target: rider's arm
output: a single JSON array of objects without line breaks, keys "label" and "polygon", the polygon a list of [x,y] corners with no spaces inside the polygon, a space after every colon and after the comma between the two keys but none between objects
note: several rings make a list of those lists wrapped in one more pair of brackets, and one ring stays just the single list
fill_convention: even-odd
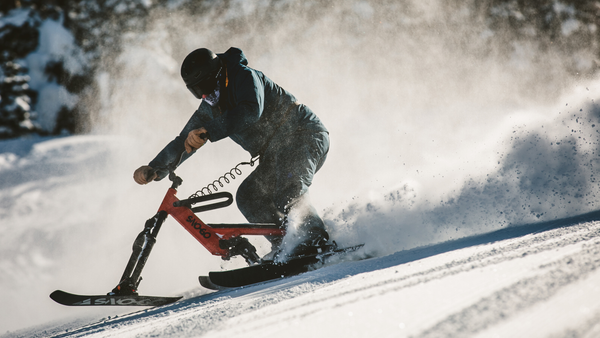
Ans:
[{"label": "rider's arm", "polygon": [[[191,131],[201,128],[212,119],[212,108],[207,102],[202,101],[200,106],[196,112],[192,116],[186,124],[178,136],[168,144],[163,149],[148,165],[153,168],[158,168],[167,166],[169,164],[179,160],[179,156],[183,153],[180,164],[192,155],[195,151],[188,153],[185,150],[185,141]],[[158,170],[156,180],[160,180],[168,175],[168,171],[164,170]]]}]

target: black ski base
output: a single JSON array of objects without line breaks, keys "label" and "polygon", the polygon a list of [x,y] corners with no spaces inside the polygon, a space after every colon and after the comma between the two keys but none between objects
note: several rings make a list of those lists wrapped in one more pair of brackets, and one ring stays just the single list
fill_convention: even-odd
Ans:
[{"label": "black ski base", "polygon": [[213,272],[209,272],[209,276],[200,276],[199,280],[202,286],[215,290],[220,290],[228,288],[244,286],[300,274],[315,268],[317,263],[323,263],[329,257],[358,250],[362,245],[337,249],[328,252],[303,256],[291,259],[284,263],[280,263],[272,261],[264,261],[259,264],[232,270]]},{"label": "black ski base", "polygon": [[209,277],[210,276],[199,276],[198,278],[201,285],[205,288],[212,290],[220,291],[230,289],[232,288],[218,285],[213,283],[212,282]]},{"label": "black ski base", "polygon": [[50,298],[60,304],[70,306],[154,306],[161,306],[175,302],[182,298],[181,296],[177,297],[146,296],[136,295],[81,295],[73,294],[59,290],[57,290],[50,294]]}]

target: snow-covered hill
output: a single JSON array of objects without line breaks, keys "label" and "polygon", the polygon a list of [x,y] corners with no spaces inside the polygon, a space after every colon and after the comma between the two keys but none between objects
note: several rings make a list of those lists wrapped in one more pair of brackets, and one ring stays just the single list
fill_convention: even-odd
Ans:
[{"label": "snow-covered hill", "polygon": [[[99,316],[94,320],[48,325],[9,334],[3,337],[265,337],[371,337],[597,337],[600,333],[600,304],[596,301],[600,295],[600,213],[596,212],[575,218],[505,229],[488,234],[400,252],[384,257],[355,262],[345,262],[295,277],[248,287],[199,295],[197,291],[189,292],[184,300],[171,305],[124,314]],[[88,309],[72,309],[74,319]]]}]

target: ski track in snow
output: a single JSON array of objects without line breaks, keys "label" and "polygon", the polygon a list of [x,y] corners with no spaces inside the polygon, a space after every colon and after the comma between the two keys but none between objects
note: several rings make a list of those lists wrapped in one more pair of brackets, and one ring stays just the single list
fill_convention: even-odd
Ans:
[{"label": "ski track in snow", "polygon": [[[583,283],[590,285],[600,285],[600,221],[582,222],[575,218],[561,221],[521,227],[525,235],[515,234],[515,229],[506,229],[493,233],[400,252],[386,257],[341,263],[294,277],[253,286],[196,296],[192,293],[184,300],[168,306],[144,310],[82,326],[77,322],[65,333],[65,327],[27,333],[32,337],[144,337],[151,336],[174,337],[295,337],[340,335],[346,337],[362,337],[372,334],[385,337],[494,337],[522,335],[529,337],[593,337],[600,329],[600,307],[592,296],[600,294],[598,287],[575,296],[581,289],[573,286]],[[574,321],[565,321],[555,317],[546,318],[545,313],[563,313],[559,299],[575,297],[581,303],[568,310],[579,314]],[[596,212],[580,219],[588,220],[600,217]],[[524,323],[523,318],[538,319]]]}]

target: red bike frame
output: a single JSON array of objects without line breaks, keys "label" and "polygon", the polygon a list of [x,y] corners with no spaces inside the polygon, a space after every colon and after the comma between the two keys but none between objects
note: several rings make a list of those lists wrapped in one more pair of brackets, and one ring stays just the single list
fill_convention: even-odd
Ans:
[{"label": "red bike frame", "polygon": [[205,223],[199,218],[195,214],[192,209],[186,206],[173,206],[179,204],[180,200],[176,196],[177,190],[171,187],[167,192],[159,209],[159,212],[163,211],[170,215],[180,224],[213,255],[220,256],[226,259],[232,256],[229,248],[224,247],[223,243],[228,240],[244,235],[283,236],[285,231],[274,224],[209,224]]},{"label": "red bike frame", "polygon": [[[227,259],[236,255],[242,255],[249,264],[260,262],[255,247],[242,235],[283,236],[286,232],[276,224],[261,223],[251,224],[208,224],[199,219],[194,213],[229,206],[234,200],[230,193],[224,192],[203,196],[198,196],[183,200],[176,198],[177,189],[183,181],[170,170],[169,178],[173,183],[167,192],[156,215],[146,221],[144,228],[135,239],[132,249],[132,253],[119,283],[112,291],[113,294],[122,295],[137,294],[137,288],[141,280],[141,273],[156,240],[156,235],[169,214],[179,223],[212,254]],[[223,198],[227,200],[193,208],[194,204],[211,201]]]}]

